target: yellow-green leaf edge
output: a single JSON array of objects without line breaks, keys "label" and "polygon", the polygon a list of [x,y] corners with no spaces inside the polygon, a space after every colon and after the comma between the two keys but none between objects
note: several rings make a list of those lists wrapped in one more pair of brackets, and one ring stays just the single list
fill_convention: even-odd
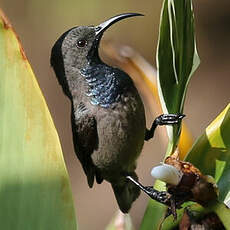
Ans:
[{"label": "yellow-green leaf edge", "polygon": [[206,175],[210,175],[214,177],[219,189],[219,201],[222,202],[230,198],[230,184],[228,183],[230,180],[230,126],[230,103],[226,107],[217,117],[206,129],[204,133],[196,142],[191,150],[186,157],[185,160],[191,162],[198,168]]},{"label": "yellow-green leaf edge", "polygon": [[0,9],[0,119],[0,228],[6,230],[42,230],[77,230],[74,206],[68,174],[65,165],[58,136],[50,114],[43,96],[17,36],[8,20]]}]

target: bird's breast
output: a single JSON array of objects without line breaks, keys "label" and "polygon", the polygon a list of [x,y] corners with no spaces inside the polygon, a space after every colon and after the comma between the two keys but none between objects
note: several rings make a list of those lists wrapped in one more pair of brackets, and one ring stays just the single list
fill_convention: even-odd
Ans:
[{"label": "bird's breast", "polygon": [[82,70],[81,69],[81,73],[84,78],[87,85],[88,85],[88,89],[86,93],[86,96],[90,97],[90,100],[93,105],[98,105],[102,107],[107,108],[111,106],[112,104],[120,101],[123,94],[128,91],[130,87],[134,87],[132,81],[127,74],[118,69],[108,66],[104,64],[99,64],[94,66],[88,66]]},{"label": "bird's breast", "polygon": [[98,149],[93,153],[92,158],[95,165],[103,171],[105,172],[106,176],[111,177],[106,179],[110,180],[113,176],[122,171],[130,171],[134,170],[135,166],[135,162],[141,151],[143,146],[146,125],[145,118],[144,108],[141,100],[135,88],[133,91],[128,92],[125,94],[121,95],[121,100],[112,108],[102,108],[95,110],[96,118],[97,122],[97,126],[99,141]]}]

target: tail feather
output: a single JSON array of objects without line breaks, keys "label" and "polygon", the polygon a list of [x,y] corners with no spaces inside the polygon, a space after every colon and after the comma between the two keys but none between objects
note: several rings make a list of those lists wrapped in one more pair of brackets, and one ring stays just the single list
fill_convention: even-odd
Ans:
[{"label": "tail feather", "polygon": [[[112,187],[118,204],[120,209],[123,213],[128,213],[131,207],[133,202],[139,197],[140,193],[140,189],[134,184],[131,181],[125,180],[125,182],[121,184],[122,183],[116,184],[117,183],[112,183]],[[136,173],[132,173],[132,177],[136,179],[136,180],[138,179]]]},{"label": "tail feather", "polygon": [[94,167],[87,166],[83,166],[83,169],[87,177],[87,181],[90,188],[92,188],[94,183],[95,171]]}]

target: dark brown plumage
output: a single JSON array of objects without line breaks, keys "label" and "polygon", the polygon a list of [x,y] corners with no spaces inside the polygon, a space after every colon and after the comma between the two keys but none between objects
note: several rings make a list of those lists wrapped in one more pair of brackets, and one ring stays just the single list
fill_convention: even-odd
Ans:
[{"label": "dark brown plumage", "polygon": [[111,183],[113,189],[120,208],[122,212],[128,212],[134,200],[139,196],[140,190],[131,182],[126,179],[127,174],[138,180],[135,172],[136,164],[136,160],[140,154],[142,149],[145,137],[152,138],[155,127],[158,123],[154,123],[154,125],[150,131],[146,130],[146,124],[143,104],[139,95],[131,79],[127,74],[120,70],[107,65],[100,60],[98,53],[98,48],[103,32],[114,23],[125,18],[134,16],[138,16],[141,14],[129,13],[116,16],[95,27],[93,26],[81,26],[73,28],[63,34],[54,45],[51,55],[51,64],[54,69],[59,82],[62,85],[64,93],[68,96],[71,101],[72,109],[71,119],[72,123],[73,139],[76,154],[81,163],[88,180],[88,185],[92,188],[95,177],[98,184],[105,180]]}]

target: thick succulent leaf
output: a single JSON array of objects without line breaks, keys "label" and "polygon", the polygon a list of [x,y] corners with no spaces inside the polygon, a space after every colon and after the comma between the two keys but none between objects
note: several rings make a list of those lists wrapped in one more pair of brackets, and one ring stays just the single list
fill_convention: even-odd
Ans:
[{"label": "thick succulent leaf", "polygon": [[26,57],[18,39],[9,22],[1,10],[0,13],[0,120],[0,202],[1,206],[0,211],[0,223],[1,229],[8,230],[41,230],[76,230],[76,225],[75,214],[69,180],[63,158],[62,152],[57,133],[45,101]]},{"label": "thick succulent leaf", "polygon": [[191,150],[186,157],[186,161],[193,163],[196,167],[200,169],[202,173],[206,175],[210,175],[215,178],[219,191],[219,202],[227,202],[230,198],[230,144],[230,103],[217,118],[206,128],[205,132],[196,142]]},{"label": "thick succulent leaf", "polygon": [[[180,0],[176,1],[172,0],[165,0],[162,10],[161,17],[160,29],[157,53],[158,85],[159,94],[164,113],[183,113],[183,107],[188,83],[193,73],[199,65],[199,59],[196,48],[194,33],[194,18],[192,4],[192,0]],[[170,140],[170,145],[168,149],[168,153],[172,153],[177,144],[180,132],[180,125],[175,125],[173,127],[168,125],[167,129]]]}]

